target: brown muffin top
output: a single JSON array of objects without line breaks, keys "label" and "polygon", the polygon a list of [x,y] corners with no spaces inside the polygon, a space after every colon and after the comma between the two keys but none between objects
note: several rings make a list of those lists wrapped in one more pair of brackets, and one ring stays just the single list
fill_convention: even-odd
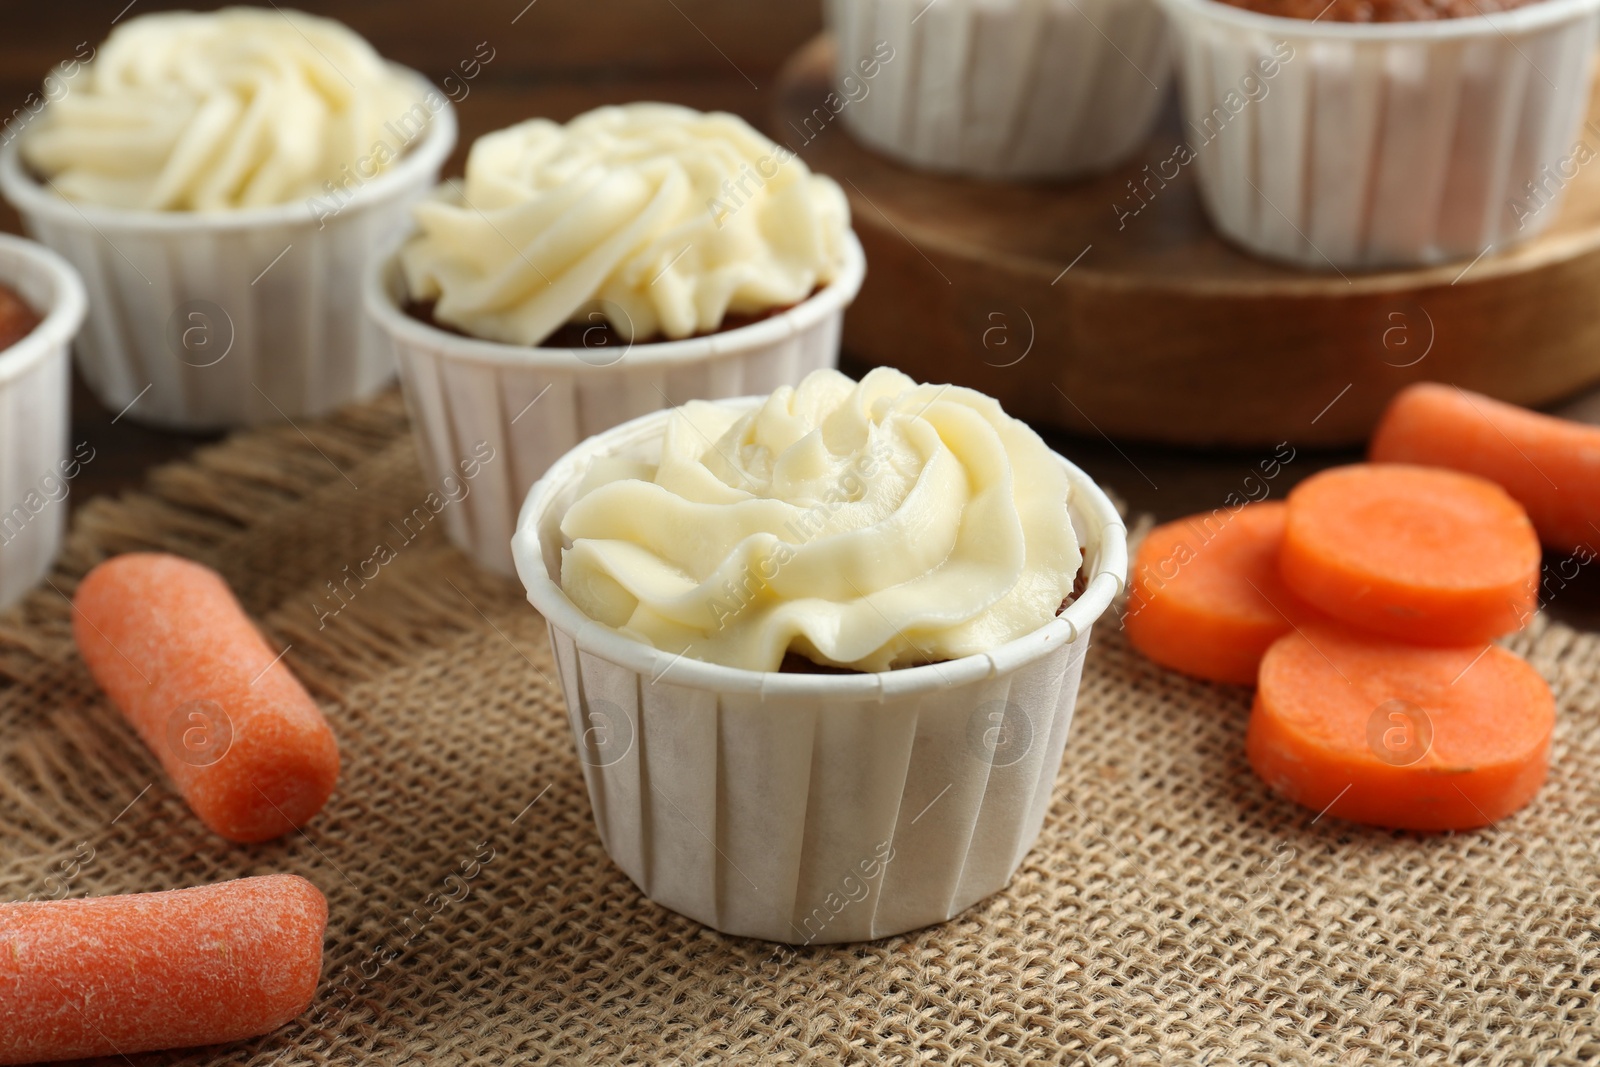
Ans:
[{"label": "brown muffin top", "polygon": [[0,284],[0,351],[8,348],[28,335],[41,322],[41,318],[13,289]]},{"label": "brown muffin top", "polygon": [[[658,335],[627,341],[609,322],[600,310],[589,313],[588,322],[568,322],[533,347],[604,350],[624,352],[633,344],[659,343],[668,340]],[[459,336],[471,338],[471,334],[439,319],[434,312],[438,301],[406,300],[400,308],[404,313],[439,330]],[[781,305],[752,314],[726,313],[717,329],[706,333],[697,333],[691,336],[700,337],[734,330],[776,317],[798,305]],[[813,297],[825,286],[819,285],[811,292]]]},{"label": "brown muffin top", "polygon": [[1219,0],[1232,6],[1264,14],[1297,19],[1359,23],[1429,21],[1485,15],[1526,6],[1540,0],[1330,0]]}]

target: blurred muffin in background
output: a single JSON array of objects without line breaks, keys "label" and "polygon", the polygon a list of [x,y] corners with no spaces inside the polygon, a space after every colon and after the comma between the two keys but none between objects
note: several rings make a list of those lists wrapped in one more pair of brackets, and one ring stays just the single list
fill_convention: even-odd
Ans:
[{"label": "blurred muffin in background", "polygon": [[410,111],[417,89],[414,79],[385,63],[365,40],[338,22],[301,13],[231,7],[212,14],[177,12],[139,16],[121,25],[67,83],[67,89],[21,141],[24,161],[60,194],[75,201],[133,210],[216,211],[271,205],[325,195],[327,183],[339,184],[346,169],[360,165],[367,179],[391,167],[410,142],[395,123]]},{"label": "blurred muffin in background", "polygon": [[479,138],[468,156],[465,181],[448,181],[414,211],[418,229],[391,262],[372,271],[366,293],[368,313],[394,344],[425,470],[442,485],[484,454],[500,457],[445,520],[452,540],[483,566],[509,575],[515,515],[529,489],[550,464],[584,439],[632,418],[686,402],[765,393],[837,363],[843,312],[863,283],[865,261],[840,187],[737,117],[658,102],[600,108],[561,124],[538,118]]},{"label": "blurred muffin in background", "polygon": [[76,351],[86,380],[105,406],[134,420],[183,429],[214,429],[321,414],[380,389],[394,376],[392,361],[354,313],[367,259],[400,237],[410,204],[425,195],[454,144],[456,123],[447,97],[416,72],[385,62],[358,34],[337,22],[283,9],[231,8],[212,13],[163,13],[138,16],[120,24],[87,63],[68,63],[48,78],[54,101],[0,153],[0,192],[17,208],[30,232],[72,262],[89,285],[90,318]]},{"label": "blurred muffin in background", "polygon": [[1566,187],[1597,150],[1581,129],[1590,98],[1592,59],[1600,23],[1598,0],[1262,0],[1158,0],[1169,13],[1181,54],[1183,112],[1203,205],[1220,232],[1252,252],[1312,269],[1335,270],[1411,267],[1477,258],[1535,237],[1553,221]]},{"label": "blurred muffin in background", "polygon": [[71,482],[94,457],[94,449],[83,442],[69,454],[70,346],[84,319],[87,301],[81,279],[66,260],[32,241],[0,233],[0,611],[12,606],[49,571],[65,532]]},{"label": "blurred muffin in background", "polygon": [[870,147],[916,168],[996,179],[1016,180],[1070,178],[1102,171],[1126,159],[1148,139],[1172,77],[1166,18],[1150,0],[828,0],[824,11],[837,43],[835,106],[851,132]]}]

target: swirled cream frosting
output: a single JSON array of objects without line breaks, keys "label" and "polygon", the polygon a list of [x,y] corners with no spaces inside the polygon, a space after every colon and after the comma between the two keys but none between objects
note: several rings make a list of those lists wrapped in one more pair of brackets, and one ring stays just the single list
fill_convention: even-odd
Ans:
[{"label": "swirled cream frosting", "polygon": [[986,396],[965,388],[917,384],[897,371],[880,367],[857,384],[834,370],[815,371],[797,387],[783,387],[746,414],[716,403],[692,402],[672,412],[657,466],[605,459],[594,464],[563,522],[562,588],[587,616],[667,652],[750,670],[776,671],[791,650],[819,664],[874,672],[940,661],[991,650],[1046,625],[1069,594],[1082,560],[1068,510],[1069,483],[1061,464],[1037,435]]},{"label": "swirled cream frosting", "polygon": [[213,13],[161,13],[139,16],[119,25],[20,143],[24,160],[68,199],[125,209],[217,211],[280,204],[317,196],[372,178],[396,160],[431,112],[419,102],[419,87],[384,62],[363,38],[337,22],[288,10],[232,8]]},{"label": "swirled cream frosting", "polygon": [[435,302],[434,319],[483,340],[536,346],[565,323],[607,321],[627,340],[677,339],[718,330],[727,314],[753,314],[797,304],[836,276],[844,263],[849,235],[849,208],[840,188],[735,116],[654,102],[592,110],[563,125],[539,118],[481,137],[470,150],[464,183],[445,183],[437,197],[413,209],[420,231],[400,257],[412,299]]}]

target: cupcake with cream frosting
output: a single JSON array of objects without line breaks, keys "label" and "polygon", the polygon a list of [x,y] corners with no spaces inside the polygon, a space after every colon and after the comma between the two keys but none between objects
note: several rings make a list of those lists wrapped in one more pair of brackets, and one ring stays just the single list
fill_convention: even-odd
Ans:
[{"label": "cupcake with cream frosting", "polygon": [[366,41],[336,21],[297,13],[236,7],[208,15],[182,12],[134,17],[111,35],[91,63],[78,67],[65,92],[21,141],[23,161],[60,195],[83,204],[144,211],[228,211],[284,204],[326,196],[350,168],[361,166],[370,179],[390,168],[405,150],[407,137],[397,126],[412,109],[418,89],[413,77],[385,63]]},{"label": "cupcake with cream frosting", "polygon": [[[988,398],[965,388],[919,385],[894,370],[878,369],[857,384],[828,370],[766,396],[688,405],[642,417],[589,440],[558,461],[527,496],[513,545],[519,575],[547,624],[602,843],[618,865],[651,899],[727,933],[798,943],[869,940],[945,920],[1006,885],[1037,837],[1063,755],[1091,625],[1120,590],[1126,567],[1124,529],[1114,507],[1094,483]],[[834,892],[842,873],[860,870],[864,891],[843,908]],[[815,668],[791,670],[797,656]]]},{"label": "cupcake with cream frosting", "polygon": [[667,103],[598,108],[562,125],[539,118],[479,138],[469,154],[464,181],[449,183],[415,211],[419,231],[400,254],[410,299],[430,303],[434,320],[476,338],[516,345],[540,346],[564,324],[588,326],[602,319],[627,342],[675,340],[721,331],[727,321],[794,307],[843,273],[850,259],[849,209],[841,188],[731,114],[699,112]]},{"label": "cupcake with cream frosting", "polygon": [[470,151],[464,180],[447,182],[415,210],[417,228],[391,264],[375,272],[367,291],[369,314],[395,342],[426,468],[440,479],[481,446],[503,457],[492,487],[452,518],[451,537],[484,565],[508,573],[515,507],[547,465],[585,437],[640,414],[688,401],[768,391],[836,363],[842,314],[863,281],[864,262],[840,187],[735,116],[652,102],[597,109],[562,125],[539,118],[481,137]]},{"label": "cupcake with cream frosting", "polygon": [[212,13],[157,13],[121,22],[89,62],[58,72],[63,91],[0,157],[0,187],[38,237],[71,259],[91,284],[91,321],[79,351],[86,377],[104,402],[136,419],[183,427],[210,428],[319,413],[378,388],[393,371],[348,313],[366,260],[396,234],[411,203],[426,193],[454,142],[454,121],[447,98],[418,74],[385,62],[362,37],[337,22],[287,10],[232,8]]}]

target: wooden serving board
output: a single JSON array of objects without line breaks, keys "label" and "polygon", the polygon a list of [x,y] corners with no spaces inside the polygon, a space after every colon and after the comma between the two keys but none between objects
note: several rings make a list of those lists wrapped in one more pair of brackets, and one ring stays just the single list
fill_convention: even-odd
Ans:
[{"label": "wooden serving board", "polygon": [[[1147,202],[1134,198],[1128,182],[1171,155],[1183,137],[1174,105],[1141,155],[1108,174],[1074,183],[1000,184],[922,174],[878,156],[854,140],[841,116],[818,126],[831,86],[833,43],[824,35],[797,53],[782,73],[769,131],[846,189],[869,264],[865,286],[846,318],[845,347],[856,359],[899,367],[918,379],[970,385],[1000,399],[1009,412],[1037,423],[1086,434],[1191,445],[1348,445],[1364,440],[1389,397],[1410,381],[1437,379],[1531,406],[1549,405],[1600,382],[1600,164],[1580,169],[1550,230],[1532,243],[1470,263],[1398,272],[1313,274],[1255,258],[1219,238],[1201,210],[1191,165]],[[1600,149],[1599,100],[1582,137]]]}]

